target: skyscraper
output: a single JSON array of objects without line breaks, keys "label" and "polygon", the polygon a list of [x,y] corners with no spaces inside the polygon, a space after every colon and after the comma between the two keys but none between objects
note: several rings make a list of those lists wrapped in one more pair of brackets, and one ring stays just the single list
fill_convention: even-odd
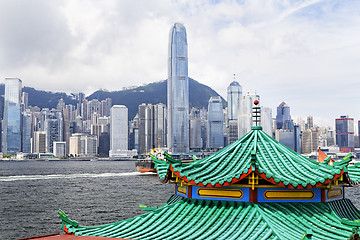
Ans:
[{"label": "skyscraper", "polygon": [[137,136],[138,138],[139,153],[145,153],[149,152],[154,147],[164,147],[166,139],[166,106],[161,103],[155,105],[149,104],[143,104],[139,105],[138,126]]},{"label": "skyscraper", "polygon": [[228,129],[228,133],[227,137],[228,143],[229,145],[238,139],[238,121],[239,101],[242,96],[242,88],[240,84],[236,81],[233,81],[229,86],[227,89],[227,99],[228,103],[227,114],[227,119],[226,121]]},{"label": "skyscraper", "polygon": [[184,26],[180,23],[176,23],[171,27],[169,40],[168,65],[167,97],[168,117],[168,146],[172,153],[182,153],[189,152],[189,91],[188,68],[188,54],[187,47],[188,49],[186,30]]},{"label": "skyscraper", "polygon": [[207,137],[208,141],[207,141],[209,149],[210,148],[216,148],[223,147],[224,145],[224,129],[223,131],[224,117],[221,97],[217,96],[218,97],[211,97],[209,101],[208,108],[208,116]]},{"label": "skyscraper", "polygon": [[347,116],[341,116],[341,117],[335,120],[336,134],[336,143],[342,152],[354,152],[354,119]]},{"label": "skyscraper", "polygon": [[239,101],[238,122],[238,137],[240,138],[250,131],[251,131],[251,127],[253,126],[252,114],[255,100],[259,100],[259,95],[252,95],[248,93],[240,98]]},{"label": "skyscraper", "polygon": [[44,119],[44,130],[46,133],[46,149],[47,153],[53,153],[53,143],[56,142],[62,142],[64,139],[63,130],[64,124],[63,117],[61,111],[55,110],[53,109],[49,111],[42,111],[42,114],[45,114]]},{"label": "skyscraper", "polygon": [[166,134],[167,116],[166,105],[164,104],[160,103],[155,105],[154,106],[154,143],[156,147],[163,147],[167,145],[166,142]]},{"label": "skyscraper", "polygon": [[314,129],[309,128],[302,132],[302,153],[307,154],[317,151],[319,146],[319,138],[318,131],[317,131]]},{"label": "skyscraper", "polygon": [[292,119],[291,118],[290,111],[290,107],[284,102],[282,102],[277,108],[276,122],[275,139],[281,143],[282,144],[295,151],[300,153],[301,151],[300,142],[301,144],[300,137],[300,127],[297,125],[295,126]]},{"label": "skyscraper", "polygon": [[21,105],[21,101],[22,81],[17,78],[5,78],[5,96],[4,98],[5,102],[3,124],[3,153],[15,154],[21,151]]},{"label": "skyscraper", "polygon": [[290,115],[290,107],[284,102],[282,102],[277,108],[277,114],[276,119],[277,125],[277,129],[289,130],[293,130],[294,129],[294,125]]},{"label": "skyscraper", "polygon": [[190,128],[189,136],[190,140],[190,148],[194,149],[199,149],[202,147],[201,134],[201,119],[199,118],[190,118],[190,124],[189,122]]},{"label": "skyscraper", "polygon": [[313,118],[310,114],[307,118],[306,129],[310,129],[314,127],[313,120]]},{"label": "skyscraper", "polygon": [[101,103],[98,99],[94,99],[90,101],[87,104],[87,120],[91,120],[91,118],[94,113],[101,114]]},{"label": "skyscraper", "polygon": [[360,147],[360,119],[358,122],[358,143]]},{"label": "skyscraper", "polygon": [[31,153],[31,147],[32,129],[33,129],[32,124],[32,115],[30,111],[30,109],[22,114],[22,152],[25,153]]},{"label": "skyscraper", "polygon": [[110,113],[110,151],[109,155],[110,157],[115,156],[119,153],[122,152],[126,152],[128,149],[128,109],[126,106],[122,105],[115,105],[111,108]]},{"label": "skyscraper", "polygon": [[110,110],[112,106],[112,99],[110,98],[106,98],[106,99],[101,101],[101,116],[106,116],[106,117],[110,116]]},{"label": "skyscraper", "polygon": [[228,109],[228,120],[237,120],[238,118],[239,99],[242,97],[242,88],[240,84],[236,81],[233,81],[229,86],[227,89],[227,93]]}]

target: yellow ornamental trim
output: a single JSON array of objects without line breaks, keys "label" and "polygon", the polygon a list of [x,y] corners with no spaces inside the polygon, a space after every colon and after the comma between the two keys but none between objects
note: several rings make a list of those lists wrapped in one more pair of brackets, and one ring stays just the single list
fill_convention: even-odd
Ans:
[{"label": "yellow ornamental trim", "polygon": [[267,200],[310,200],[314,199],[315,195],[314,191],[310,190],[268,190],[264,192],[264,198]]},{"label": "yellow ornamental trim", "polygon": [[227,189],[209,188],[201,188],[197,190],[197,192],[200,197],[223,198],[228,198],[241,199],[243,196],[244,195],[242,190],[240,189]]}]

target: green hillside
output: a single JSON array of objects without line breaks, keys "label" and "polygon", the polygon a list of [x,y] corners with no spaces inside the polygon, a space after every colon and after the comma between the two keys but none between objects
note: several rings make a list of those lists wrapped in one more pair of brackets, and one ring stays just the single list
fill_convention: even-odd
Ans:
[{"label": "green hillside", "polygon": [[[166,104],[167,100],[167,80],[158,82],[152,83],[142,86],[136,88],[118,91],[107,91],[99,90],[87,97],[88,100],[95,99],[102,100],[107,98],[111,98],[113,105],[125,105],[129,110],[129,119],[131,119],[135,116],[138,111],[138,106],[143,103],[149,104],[153,104],[162,103]],[[196,81],[196,80],[189,78],[190,107],[203,108],[207,108],[208,102],[211,96],[218,96],[219,94],[215,91],[209,87]],[[222,104],[226,105],[225,99]]]}]

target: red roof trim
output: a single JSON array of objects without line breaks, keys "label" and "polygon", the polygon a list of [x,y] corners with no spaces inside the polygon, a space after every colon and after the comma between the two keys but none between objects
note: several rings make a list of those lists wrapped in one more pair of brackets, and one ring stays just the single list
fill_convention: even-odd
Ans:
[{"label": "red roof trim", "polygon": [[334,174],[334,177],[331,179],[327,179],[323,182],[325,183],[317,182],[313,187],[310,183],[305,187],[304,187],[300,184],[296,187],[292,186],[294,185],[289,184],[285,186],[285,184],[284,183],[280,181],[277,183],[275,181],[272,176],[270,179],[267,178],[265,173],[259,173],[257,169],[255,171],[256,175],[257,174],[262,178],[267,181],[281,187],[293,189],[303,189],[316,188],[327,184],[338,178],[342,175],[343,175],[344,171],[343,168],[340,173],[341,174]]},{"label": "red roof trim", "polygon": [[[277,185],[281,187],[292,189],[305,189],[316,188],[321,186],[326,185],[338,178],[342,175],[344,174],[344,170],[342,169],[340,173],[341,174],[334,174],[334,177],[330,179],[325,179],[324,183],[318,182],[314,186],[309,183],[306,187],[304,187],[300,184],[296,187],[290,184],[286,185],[282,182],[280,180],[277,184],[272,176],[270,179],[267,178],[265,173],[259,173],[257,169],[255,171],[256,174],[265,180],[273,184]],[[204,187],[221,187],[228,186],[237,182],[249,175],[252,171],[250,166],[247,173],[241,175],[240,178],[233,178],[231,182],[224,182],[223,184],[217,183],[214,186],[209,183],[205,185],[201,182],[200,181],[197,185],[194,180],[189,181],[186,176],[182,177],[180,176],[180,172],[174,170],[172,166],[171,164],[168,173],[168,175],[170,175],[169,171],[171,170],[175,175],[186,182],[187,182],[193,185]]]},{"label": "red roof trim", "polygon": [[240,177],[241,178],[233,178],[231,182],[227,182],[227,181],[222,184],[218,183],[217,182],[214,186],[209,183],[205,185],[201,182],[200,181],[197,185],[194,180],[189,181],[186,176],[182,177],[180,176],[180,172],[177,171],[175,172],[172,166],[173,165],[170,165],[170,169],[176,176],[185,181],[193,185],[204,187],[221,187],[228,186],[237,182],[249,175],[252,171],[251,170],[251,165],[247,173],[243,173]]}]

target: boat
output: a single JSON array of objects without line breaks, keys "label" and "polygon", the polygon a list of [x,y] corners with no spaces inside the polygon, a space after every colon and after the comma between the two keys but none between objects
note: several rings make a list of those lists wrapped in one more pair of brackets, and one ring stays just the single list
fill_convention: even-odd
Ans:
[{"label": "boat", "polygon": [[137,161],[136,160],[135,164],[137,171],[142,172],[140,173],[152,172],[156,172],[154,161],[150,159],[141,159]]},{"label": "boat", "polygon": [[64,233],[79,236],[95,236],[109,238],[134,239],[269,239],[277,240],[298,239],[359,240],[360,212],[345,196],[346,188],[360,186],[360,165],[348,166],[354,155],[350,154],[342,160],[330,163],[330,158],[325,157],[324,162],[317,162],[293,151],[266,134],[259,125],[260,109],[254,101],[254,126],[246,135],[211,156],[195,161],[184,163],[165,152],[164,159],[154,158],[155,168],[161,182],[173,184],[175,192],[164,205],[158,208],[139,205],[146,212],[142,215],[112,223],[90,227],[83,226],[71,219],[60,209],[59,213]]},{"label": "boat", "polygon": [[163,148],[158,147],[158,148],[153,147],[150,152],[151,153],[145,154],[145,158],[141,159],[138,159],[135,163],[136,170],[142,173],[151,172],[156,172],[155,165],[155,164],[153,160],[154,158],[163,159],[163,158],[162,154],[165,149]]}]

